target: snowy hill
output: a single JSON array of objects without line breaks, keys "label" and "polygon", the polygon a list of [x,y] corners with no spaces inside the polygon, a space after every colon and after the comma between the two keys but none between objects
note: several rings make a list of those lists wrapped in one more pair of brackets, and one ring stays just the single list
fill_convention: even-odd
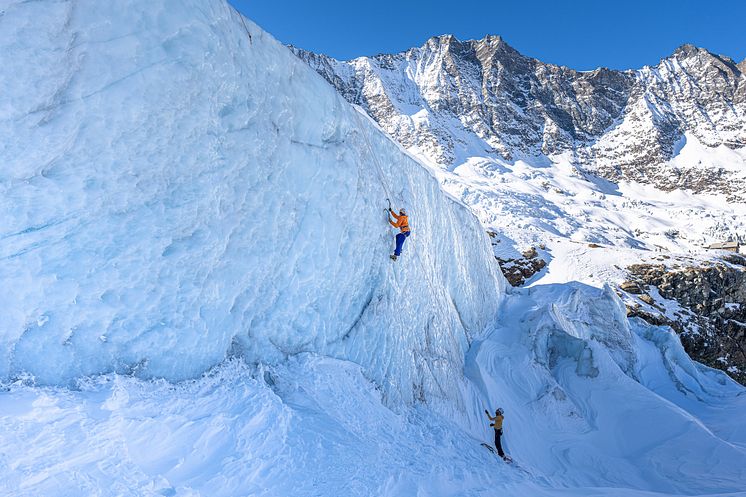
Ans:
[{"label": "snowy hill", "polygon": [[[732,60],[686,44],[656,66],[634,71],[599,70],[584,73],[548,64],[522,55],[497,36],[462,42],[449,35],[431,38],[421,47],[398,53],[340,61],[295,48],[295,52],[328,80],[350,101],[360,105],[392,136],[421,160],[456,176],[443,178],[449,191],[464,197],[462,185],[469,187],[472,198],[464,198],[488,226],[506,230],[518,223],[543,233],[543,243],[552,234],[595,243],[613,243],[634,248],[639,245],[687,251],[712,242],[744,236],[743,203],[746,192],[746,76]],[[613,213],[600,220],[597,212],[589,215],[597,222],[573,227],[595,207]],[[678,229],[684,241],[671,240],[665,232]],[[532,243],[519,233],[512,238],[522,238],[520,245]],[[732,202],[737,200],[736,219],[732,219]],[[520,212],[518,221],[510,212]],[[706,214],[699,208],[706,203]]]},{"label": "snowy hill", "polygon": [[690,140],[705,147],[738,150],[746,146],[746,76],[733,60],[686,44],[656,66],[634,71],[598,70],[581,72],[525,57],[496,35],[477,40],[460,41],[450,34],[429,39],[424,45],[401,53],[363,57],[344,62],[295,48],[296,53],[335,85],[348,99],[363,106],[397,140],[431,162],[452,168],[472,157],[490,156],[510,161],[528,157],[572,154],[573,164],[613,181],[627,180],[650,184],[667,191],[679,188],[712,193],[726,192],[743,201],[746,190],[743,155],[731,155],[739,162],[727,164],[701,157],[668,164]]},{"label": "snowy hill", "polygon": [[[94,2],[7,1],[0,10],[1,115],[0,277],[2,281],[0,331],[0,491],[12,496],[467,495],[738,495],[746,478],[746,433],[740,414],[746,406],[744,389],[717,371],[690,361],[673,332],[625,317],[624,304],[611,289],[561,283],[507,291],[484,229],[467,207],[445,194],[429,168],[416,161],[285,47],[219,0]],[[382,213],[386,197],[409,210],[413,232],[399,261],[388,260],[393,234]],[[480,445],[493,437],[482,410],[500,405],[506,409],[505,445],[517,462],[509,466]]]}]

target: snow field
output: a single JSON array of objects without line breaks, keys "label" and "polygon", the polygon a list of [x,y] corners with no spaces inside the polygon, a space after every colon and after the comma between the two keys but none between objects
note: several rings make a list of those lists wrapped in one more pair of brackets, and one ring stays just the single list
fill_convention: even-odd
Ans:
[{"label": "snow field", "polygon": [[85,382],[78,391],[15,385],[0,401],[0,424],[7,434],[0,443],[0,451],[6,455],[24,445],[29,456],[3,458],[7,466],[1,488],[9,495],[233,496],[238,495],[403,495],[420,492],[430,495],[484,495],[499,482],[514,487],[524,478],[433,412],[421,407],[396,415],[383,404],[381,392],[364,377],[359,365],[305,354],[278,366],[257,371],[238,361],[229,361],[199,379],[175,384],[111,375]]},{"label": "snow field", "polygon": [[[19,382],[7,385],[0,399],[2,490],[10,496],[136,495],[140,496],[329,495],[433,496],[556,495],[640,496],[645,495],[742,495],[746,440],[740,416],[745,402],[742,388],[721,373],[690,362],[675,335],[635,320],[624,328],[600,326],[604,318],[623,323],[616,311],[602,317],[597,310],[615,306],[613,294],[584,286],[551,285],[522,292],[508,299],[504,325],[474,344],[466,359],[465,412],[443,416],[424,403],[391,411],[381,388],[371,382],[359,364],[303,353],[275,366],[250,366],[238,359],[229,360],[197,379],[176,384],[111,374],[79,381],[76,390],[57,387],[31,387]],[[506,410],[504,445],[517,463],[510,467],[479,445],[493,439],[482,409],[499,406]],[[636,365],[625,373],[620,364],[631,346]]]}]

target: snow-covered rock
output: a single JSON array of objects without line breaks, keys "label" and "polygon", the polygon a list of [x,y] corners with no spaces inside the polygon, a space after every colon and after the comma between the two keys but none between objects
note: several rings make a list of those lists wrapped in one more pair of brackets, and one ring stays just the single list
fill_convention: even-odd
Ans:
[{"label": "snow-covered rock", "polygon": [[[357,361],[393,401],[448,396],[456,390],[467,344],[495,317],[505,284],[494,261],[486,234],[467,208],[445,195],[429,172],[408,155],[290,51],[220,0],[144,1],[5,2],[0,20],[0,136],[0,281],[0,378],[31,374],[39,384],[63,384],[80,376],[113,371],[176,380],[195,377],[232,354],[253,362],[275,362],[305,351]],[[383,211],[388,196],[395,205],[408,208],[413,232],[399,261],[389,261],[394,236]]]},{"label": "snow-covered rock", "polygon": [[349,100],[362,105],[379,124],[407,148],[444,167],[453,168],[470,157],[491,156],[511,161],[527,156],[572,154],[573,165],[615,181],[625,180],[648,183],[667,191],[679,188],[702,192],[724,192],[743,201],[746,196],[746,173],[743,160],[725,167],[706,157],[667,165],[682,147],[686,134],[708,148],[743,149],[746,145],[746,75],[732,59],[686,44],[655,66],[623,71],[602,68],[592,71],[577,71],[523,56],[498,36],[487,36],[480,40],[460,41],[450,34],[431,38],[423,45],[398,54],[385,54],[342,61],[294,48],[296,53],[330,81]]}]

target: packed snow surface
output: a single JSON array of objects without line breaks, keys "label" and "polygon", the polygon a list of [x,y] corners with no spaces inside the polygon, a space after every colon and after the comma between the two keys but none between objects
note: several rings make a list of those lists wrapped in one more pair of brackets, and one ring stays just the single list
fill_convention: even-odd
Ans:
[{"label": "packed snow surface", "polygon": [[[628,322],[613,291],[578,285],[544,285],[520,291],[506,302],[506,318],[470,348],[465,365],[467,408],[446,418],[422,403],[393,412],[359,364],[303,353],[277,365],[253,368],[236,359],[223,364],[199,379],[176,384],[111,374],[79,382],[76,390],[11,384],[0,397],[0,447],[1,489],[9,495],[237,496],[241,495],[466,496],[579,496],[746,495],[746,428],[742,415],[746,406],[745,390],[721,373],[690,361],[674,333],[638,321]],[[506,411],[504,445],[516,462],[509,466],[479,444],[493,438],[482,409],[501,405]]]},{"label": "packed snow surface", "polygon": [[[743,495],[746,478],[746,391],[723,374],[690,361],[673,332],[626,319],[622,302],[608,287],[540,282],[508,295],[481,225],[463,205],[443,193],[432,173],[411,158],[289,51],[220,0],[22,2],[0,3],[0,134],[0,279],[0,378],[0,491],[11,496],[266,496],[711,495]],[[393,237],[383,212],[386,197],[408,209],[413,231],[399,262],[388,260]],[[504,445],[516,462],[509,466],[479,445],[493,436],[483,411],[500,406],[506,410]]]}]

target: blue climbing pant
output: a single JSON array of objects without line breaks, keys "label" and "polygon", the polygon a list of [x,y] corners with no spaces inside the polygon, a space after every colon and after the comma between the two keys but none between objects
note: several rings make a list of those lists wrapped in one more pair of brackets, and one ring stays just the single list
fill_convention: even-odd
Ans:
[{"label": "blue climbing pant", "polygon": [[398,257],[401,253],[404,242],[406,239],[410,234],[410,232],[401,232],[396,235],[396,246],[395,250],[394,255]]}]

